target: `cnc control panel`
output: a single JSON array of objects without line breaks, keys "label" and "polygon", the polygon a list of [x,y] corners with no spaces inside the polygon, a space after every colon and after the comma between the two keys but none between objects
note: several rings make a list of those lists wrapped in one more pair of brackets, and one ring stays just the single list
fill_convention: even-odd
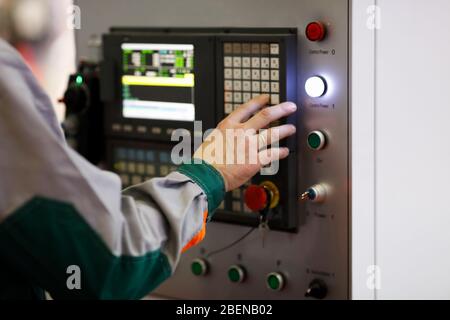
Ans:
[{"label": "cnc control panel", "polygon": [[[111,10],[109,19],[118,25],[139,25],[144,27],[113,27],[103,37],[103,60],[101,64],[101,97],[105,107],[105,129],[108,169],[118,173],[125,187],[153,177],[164,176],[177,168],[170,155],[176,141],[170,141],[174,129],[181,128],[194,137],[200,135],[195,124],[201,120],[203,131],[212,128],[238,106],[254,96],[263,93],[270,94],[271,105],[291,100],[297,103],[298,113],[283,121],[297,125],[297,135],[286,142],[292,151],[288,159],[281,161],[276,175],[258,175],[241,188],[228,194],[208,226],[206,236],[202,243],[184,253],[174,275],[151,294],[165,298],[210,299],[346,299],[350,297],[350,187],[349,72],[349,0],[285,0],[263,4],[256,0],[226,2],[226,15],[221,2],[198,0],[197,5],[208,8],[208,15],[198,20],[199,11],[192,12],[189,2],[169,0],[156,3],[143,2],[127,8],[127,16],[120,10]],[[258,214],[249,209],[244,200],[249,187],[263,185],[280,196],[267,225],[262,226]],[[174,5],[185,14],[174,17],[170,14]],[[81,29],[80,39],[87,42],[89,36]],[[81,0],[88,9],[91,2]],[[105,31],[102,26],[97,29],[99,34]]]}]

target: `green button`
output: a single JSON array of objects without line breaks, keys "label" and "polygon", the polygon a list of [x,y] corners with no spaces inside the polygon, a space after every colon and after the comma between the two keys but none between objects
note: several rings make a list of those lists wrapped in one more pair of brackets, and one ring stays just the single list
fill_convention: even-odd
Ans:
[{"label": "green button", "polygon": [[201,259],[196,259],[192,262],[191,266],[191,270],[193,274],[197,276],[201,276],[206,274],[208,270],[208,267],[207,262]]},{"label": "green button", "polygon": [[228,277],[231,282],[238,283],[243,281],[245,277],[245,271],[242,267],[238,266],[231,266],[228,271]]},{"label": "green button", "polygon": [[318,131],[313,131],[315,132],[311,132],[308,136],[307,141],[309,147],[314,150],[318,150],[322,149],[325,145],[325,136],[322,132]]},{"label": "green button", "polygon": [[267,285],[270,289],[274,290],[279,291],[283,288],[284,282],[283,277],[281,274],[277,273],[272,273],[267,276]]}]

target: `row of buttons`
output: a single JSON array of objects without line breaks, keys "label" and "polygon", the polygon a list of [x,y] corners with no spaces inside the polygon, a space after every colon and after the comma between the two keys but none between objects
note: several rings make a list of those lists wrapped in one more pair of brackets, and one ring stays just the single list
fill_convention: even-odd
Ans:
[{"label": "row of buttons", "polygon": [[[132,133],[135,131],[140,134],[145,134],[149,132],[156,135],[159,135],[163,133],[163,129],[160,127],[150,127],[139,125],[141,126],[136,126],[136,127],[132,125],[126,124],[123,125],[118,123],[114,123],[111,127],[113,132],[119,132]],[[171,128],[169,128],[165,130],[165,134],[168,135],[172,135],[172,134],[175,129]]]},{"label": "row of buttons", "polygon": [[224,43],[223,49],[225,54],[236,54],[241,55],[239,54],[272,55],[279,55],[279,44],[275,43],[242,43],[236,42],[238,43]]},{"label": "row of buttons", "polygon": [[224,59],[224,68],[232,68],[230,67],[238,68],[255,68],[268,69],[270,68],[275,69],[279,69],[279,57],[255,57],[225,56]]},{"label": "row of buttons", "polygon": [[259,69],[236,69],[224,68],[224,80],[234,79],[241,80],[241,79],[246,80],[266,80],[279,81],[279,70]]},{"label": "row of buttons", "polygon": [[[225,101],[227,101],[224,105],[224,110],[225,114],[229,114],[239,107],[241,104],[253,98],[258,96],[262,93],[242,93],[242,94],[238,92],[233,93],[229,93],[227,92],[225,97]],[[280,99],[279,94],[271,94],[270,97],[270,103],[271,105],[275,105],[280,103]],[[234,104],[231,102],[235,102]]]},{"label": "row of buttons", "polygon": [[224,83],[225,89],[225,93],[232,93],[229,91],[237,91],[237,93],[241,93],[241,91],[246,92],[255,92],[255,93],[259,92],[268,93],[270,92],[275,93],[279,93],[280,88],[278,82],[261,81],[237,81],[225,80]]}]

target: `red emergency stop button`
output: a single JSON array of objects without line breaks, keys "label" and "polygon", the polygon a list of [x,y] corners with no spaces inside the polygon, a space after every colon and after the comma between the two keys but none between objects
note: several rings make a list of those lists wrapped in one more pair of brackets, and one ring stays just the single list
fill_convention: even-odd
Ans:
[{"label": "red emergency stop button", "polygon": [[266,191],[264,187],[262,186],[254,185],[250,185],[245,191],[244,195],[245,203],[249,209],[256,212],[260,211],[264,209],[268,206],[268,196]]},{"label": "red emergency stop button", "polygon": [[325,25],[321,22],[317,21],[313,22],[312,22],[307,25],[305,33],[308,40],[315,42],[321,41],[325,38],[326,34],[326,29]]}]

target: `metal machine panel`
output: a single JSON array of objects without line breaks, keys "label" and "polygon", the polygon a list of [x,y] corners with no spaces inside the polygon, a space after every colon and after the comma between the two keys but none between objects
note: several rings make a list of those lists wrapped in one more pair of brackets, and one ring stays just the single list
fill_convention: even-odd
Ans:
[{"label": "metal machine panel", "polygon": [[[271,2],[228,0],[213,1],[205,0],[155,0],[150,2],[145,0],[122,1],[100,1],[78,0],[83,16],[83,27],[77,34],[77,43],[80,57],[89,55],[88,40],[107,32],[111,26],[168,27],[204,27],[217,28],[227,26],[250,27],[277,27],[298,29],[297,67],[297,103],[299,107],[296,155],[298,160],[297,167],[297,190],[301,192],[318,183],[325,185],[328,191],[325,202],[320,204],[298,202],[296,210],[300,223],[298,233],[275,231],[268,232],[263,245],[261,232],[255,231],[249,237],[223,252],[208,257],[209,273],[204,276],[194,276],[191,271],[191,261],[229,244],[247,232],[250,227],[216,222],[209,224],[206,238],[203,243],[185,253],[174,276],[155,291],[157,295],[176,298],[205,299],[250,299],[254,298],[273,299],[301,299],[314,279],[324,280],[328,288],[328,299],[344,299],[349,298],[349,127],[348,75],[349,65],[349,0],[283,0]],[[309,77],[318,75],[326,79],[328,86],[326,95],[318,99],[309,98],[305,93],[304,84]],[[308,22],[321,21],[326,24],[328,35],[323,42],[311,42],[306,39],[304,32]],[[321,130],[327,138],[326,147],[320,151],[311,151],[306,144],[308,133],[315,130]],[[233,283],[228,280],[227,273],[230,265],[244,265],[248,277],[241,283]],[[284,276],[285,285],[282,291],[267,289],[266,276],[272,272],[278,272]],[[102,11],[101,2],[111,9]]]}]

